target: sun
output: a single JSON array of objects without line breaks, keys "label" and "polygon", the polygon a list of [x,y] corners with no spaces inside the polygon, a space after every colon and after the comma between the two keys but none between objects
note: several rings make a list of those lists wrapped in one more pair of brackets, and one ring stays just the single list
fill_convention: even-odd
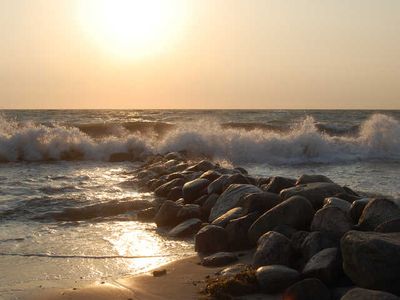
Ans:
[{"label": "sun", "polygon": [[186,13],[185,1],[181,0],[85,0],[79,2],[79,17],[81,26],[91,39],[103,50],[114,57],[123,58],[141,58],[165,51],[173,44],[182,32],[185,25],[185,11]]}]

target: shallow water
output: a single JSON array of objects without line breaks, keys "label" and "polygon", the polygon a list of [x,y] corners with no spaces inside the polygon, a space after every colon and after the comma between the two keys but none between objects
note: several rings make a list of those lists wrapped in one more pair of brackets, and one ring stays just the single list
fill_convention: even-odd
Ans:
[{"label": "shallow water", "polygon": [[[132,182],[134,171],[138,163],[108,163],[111,154],[119,152],[129,153],[138,158],[154,153],[170,151],[189,150],[207,155],[224,164],[245,167],[252,175],[263,176],[278,175],[296,177],[304,173],[324,174],[340,184],[362,191],[400,197],[400,111],[394,111],[205,111],[2,111],[0,119],[0,216],[0,270],[0,295],[10,296],[13,292],[39,286],[61,286],[137,273],[193,252],[192,241],[170,240],[157,232],[154,224],[136,222],[134,215],[126,206],[131,200],[153,200],[152,194],[138,193]],[[151,258],[137,258],[137,256],[158,256]]]}]

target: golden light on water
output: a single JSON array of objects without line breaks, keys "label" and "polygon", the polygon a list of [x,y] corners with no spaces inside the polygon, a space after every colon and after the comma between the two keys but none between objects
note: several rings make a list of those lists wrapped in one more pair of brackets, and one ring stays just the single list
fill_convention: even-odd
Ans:
[{"label": "golden light on water", "polygon": [[79,14],[80,22],[83,29],[99,48],[103,50],[113,57],[125,59],[138,59],[166,51],[174,44],[182,31],[187,16],[186,5],[185,1],[177,0],[168,1],[160,0],[88,0],[86,1],[80,1]]}]

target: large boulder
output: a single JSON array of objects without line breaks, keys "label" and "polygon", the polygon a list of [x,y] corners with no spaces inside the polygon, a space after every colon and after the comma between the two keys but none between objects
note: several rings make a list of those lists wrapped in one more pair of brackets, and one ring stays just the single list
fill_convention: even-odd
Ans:
[{"label": "large boulder", "polygon": [[241,207],[235,207],[230,210],[216,219],[210,224],[219,226],[223,227],[227,227],[226,226],[231,220],[236,219],[242,216],[243,214],[243,208]]},{"label": "large boulder", "polygon": [[225,228],[228,234],[228,238],[229,248],[232,250],[240,250],[247,249],[251,248],[251,244],[248,238],[248,230],[255,220],[258,218],[259,214],[253,212],[242,217],[235,219],[231,220]]},{"label": "large boulder", "polygon": [[211,210],[215,204],[219,196],[218,194],[212,194],[208,196],[201,207],[202,215],[205,220],[208,220]]},{"label": "large boulder", "polygon": [[182,187],[178,186],[173,188],[168,192],[166,199],[167,198],[169,200],[175,201],[181,198],[182,198],[183,194],[182,191]]},{"label": "large boulder", "polygon": [[185,221],[179,224],[173,228],[169,231],[168,235],[172,237],[184,237],[192,235],[198,231],[200,229],[202,222],[200,219],[196,218],[192,218]]},{"label": "large boulder", "polygon": [[323,175],[317,175],[311,174],[313,175],[306,174],[302,174],[297,180],[295,184],[298,185],[313,183],[320,182],[333,183],[333,181],[327,177]]},{"label": "large boulder", "polygon": [[207,188],[208,194],[221,194],[223,191],[224,186],[226,181],[229,179],[230,175],[225,174],[223,175],[222,175],[210,183],[208,187]]},{"label": "large boulder", "polygon": [[269,231],[260,237],[258,241],[258,245],[253,257],[253,265],[256,267],[270,265],[289,265],[291,260],[292,251],[289,239],[283,235],[279,233],[273,231]]},{"label": "large boulder", "polygon": [[341,248],[343,260],[343,267],[346,274],[356,285],[365,288],[382,290],[400,295],[400,233],[386,233],[368,232],[350,231],[341,238]]},{"label": "large boulder", "polygon": [[334,196],[339,193],[345,193],[345,190],[340,186],[334,183],[311,183],[309,184],[301,185],[290,188],[285,189],[280,192],[281,199],[287,199],[295,195],[302,196],[308,199],[316,210],[320,209],[322,206],[325,198]]},{"label": "large boulder", "polygon": [[303,270],[303,275],[306,277],[315,278],[319,279],[328,285],[333,285],[339,276],[342,270],[341,263],[342,265],[340,254],[337,248],[328,248],[321,251],[316,254],[308,261]]},{"label": "large boulder", "polygon": [[202,179],[206,179],[210,181],[211,182],[212,182],[221,176],[222,175],[218,172],[214,170],[210,170],[205,172],[199,177]]},{"label": "large boulder", "polygon": [[195,218],[201,218],[201,209],[199,205],[193,204],[184,204],[177,213],[177,220],[180,222],[188,219]]},{"label": "large boulder", "polygon": [[326,207],[319,210],[315,213],[313,220],[311,224],[311,231],[322,231],[329,232],[339,237],[341,237],[343,234],[352,229],[353,225],[352,221],[346,212],[339,208],[331,206],[332,207]]},{"label": "large boulder", "polygon": [[183,197],[185,201],[185,203],[191,203],[195,201],[198,198],[207,193],[207,188],[210,183],[211,182],[207,179],[203,179],[199,178],[188,182],[184,184],[182,189]]},{"label": "large boulder", "polygon": [[201,229],[195,236],[195,251],[203,253],[213,253],[222,251],[226,251],[228,248],[228,237],[227,233],[225,229],[221,227],[213,225],[207,225]]},{"label": "large boulder", "polygon": [[155,223],[159,226],[174,226],[178,224],[179,222],[179,218],[178,220],[177,215],[182,206],[179,205],[172,201],[168,200],[161,205],[161,206],[155,217]]},{"label": "large boulder", "polygon": [[393,294],[381,291],[367,289],[359,288],[353,288],[344,295],[341,299],[342,300],[400,300],[400,298]]},{"label": "large boulder", "polygon": [[292,197],[284,201],[268,211],[256,220],[249,230],[249,237],[252,242],[257,241],[260,236],[264,233],[274,229],[276,226],[285,224],[297,229],[307,229],[313,218],[315,212],[309,201],[303,197],[298,196]]},{"label": "large boulder", "polygon": [[238,260],[238,258],[236,254],[229,252],[220,252],[204,257],[201,262],[203,266],[218,267],[224,266]]},{"label": "large boulder", "polygon": [[281,265],[272,265],[268,266],[263,266],[257,269],[256,274],[257,281],[260,287],[264,292],[269,293],[276,293],[284,290],[298,280],[300,276],[299,272],[295,270],[285,266]]},{"label": "large boulder", "polygon": [[176,178],[160,186],[154,191],[155,195],[162,197],[167,197],[168,194],[172,188],[177,187],[181,187],[184,185],[185,181],[184,179],[180,178]]},{"label": "large boulder", "polygon": [[352,202],[349,214],[355,224],[359,223],[359,219],[363,211],[366,206],[372,199],[368,198],[361,198],[363,199],[359,199]]},{"label": "large boulder", "polygon": [[265,192],[269,192],[278,194],[284,189],[292,187],[295,185],[296,181],[295,179],[277,176],[270,178],[269,182],[266,184],[262,186],[262,188]]},{"label": "large boulder", "polygon": [[380,224],[385,222],[400,218],[400,208],[399,201],[393,199],[377,198],[369,202],[364,209],[358,223],[359,228],[366,231],[370,230],[374,230]]},{"label": "large boulder", "polygon": [[203,160],[198,163],[192,166],[187,168],[186,170],[189,171],[198,172],[200,171],[205,172],[209,170],[215,169],[215,165],[211,162],[206,160]]},{"label": "large boulder", "polygon": [[305,237],[301,245],[301,251],[303,258],[307,261],[312,257],[319,252],[324,249],[329,248],[339,247],[339,241],[338,237],[334,236],[329,233],[325,232],[321,232],[315,231],[317,232],[312,232]]},{"label": "large boulder", "polygon": [[257,212],[261,214],[278,205],[281,201],[281,200],[278,194],[267,192],[260,193],[255,193],[249,194],[245,196],[239,201],[238,205],[243,207],[245,215],[252,212]]},{"label": "large boulder", "polygon": [[323,203],[323,208],[328,207],[335,207],[340,209],[347,213],[349,213],[351,207],[351,203],[345,200],[335,197],[334,197],[325,198],[325,199]]},{"label": "large boulder", "polygon": [[375,231],[377,232],[390,233],[396,232],[400,232],[400,219],[393,219],[395,220],[388,221],[383,223],[376,227]]},{"label": "large boulder", "polygon": [[331,295],[329,290],[319,279],[313,278],[309,278],[298,282],[290,286],[285,292],[281,300],[331,300]]},{"label": "large boulder", "polygon": [[253,183],[248,176],[245,176],[239,173],[237,173],[229,176],[225,182],[223,184],[223,191],[224,191],[232,184],[253,184]]},{"label": "large boulder", "polygon": [[259,188],[255,186],[247,184],[232,184],[219,196],[217,200],[210,213],[209,220],[211,222],[231,209],[238,206],[238,201],[239,203],[240,198],[247,194],[261,192]]}]

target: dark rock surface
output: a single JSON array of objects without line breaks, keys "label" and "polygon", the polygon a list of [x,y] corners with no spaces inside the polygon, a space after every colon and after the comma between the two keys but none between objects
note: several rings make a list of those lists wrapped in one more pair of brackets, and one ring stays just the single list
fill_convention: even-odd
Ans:
[{"label": "dark rock surface", "polygon": [[336,236],[341,237],[343,234],[352,229],[353,224],[351,219],[346,212],[341,209],[336,207],[330,206],[331,207],[326,207],[319,210],[315,213],[313,220],[310,227],[311,231],[322,231],[329,232]]},{"label": "dark rock surface", "polygon": [[358,224],[359,228],[363,230],[373,230],[379,225],[385,222],[400,218],[400,208],[399,204],[397,200],[381,198],[376,198],[369,202],[365,207],[360,217]]},{"label": "dark rock surface", "polygon": [[361,288],[354,288],[347,292],[341,299],[342,300],[400,300],[400,298],[393,294],[381,291],[365,289]]},{"label": "dark rock surface", "polygon": [[207,225],[201,229],[195,236],[195,251],[203,253],[213,253],[222,251],[226,251],[228,248],[228,235],[225,229],[221,227],[213,225]]},{"label": "dark rock surface", "polygon": [[201,262],[203,266],[209,266],[216,267],[225,266],[229,264],[238,260],[238,258],[236,254],[229,252],[220,252],[204,257]]},{"label": "dark rock surface", "polygon": [[253,257],[253,264],[255,267],[271,265],[284,265],[288,266],[290,263],[292,252],[290,240],[281,234],[273,231],[269,231],[260,237],[258,241],[257,249]]},{"label": "dark rock surface", "polygon": [[169,231],[168,235],[172,237],[184,237],[192,235],[198,231],[200,229],[202,222],[200,219],[196,218],[192,218],[185,221],[179,224],[173,228]]},{"label": "dark rock surface", "polygon": [[188,182],[184,184],[182,189],[183,197],[185,201],[185,203],[191,203],[195,201],[198,198],[207,193],[207,188],[210,183],[211,182],[207,179],[203,179],[199,178]]},{"label": "dark rock surface", "polygon": [[284,290],[298,280],[300,276],[299,272],[295,270],[285,266],[281,265],[272,265],[268,266],[263,266],[257,269],[256,274],[257,280],[259,285],[264,292],[269,293],[276,293]]},{"label": "dark rock surface", "polygon": [[285,292],[282,298],[284,300],[331,300],[331,295],[329,289],[319,280],[315,278],[308,278],[310,279],[305,279],[294,284],[289,287]]}]

